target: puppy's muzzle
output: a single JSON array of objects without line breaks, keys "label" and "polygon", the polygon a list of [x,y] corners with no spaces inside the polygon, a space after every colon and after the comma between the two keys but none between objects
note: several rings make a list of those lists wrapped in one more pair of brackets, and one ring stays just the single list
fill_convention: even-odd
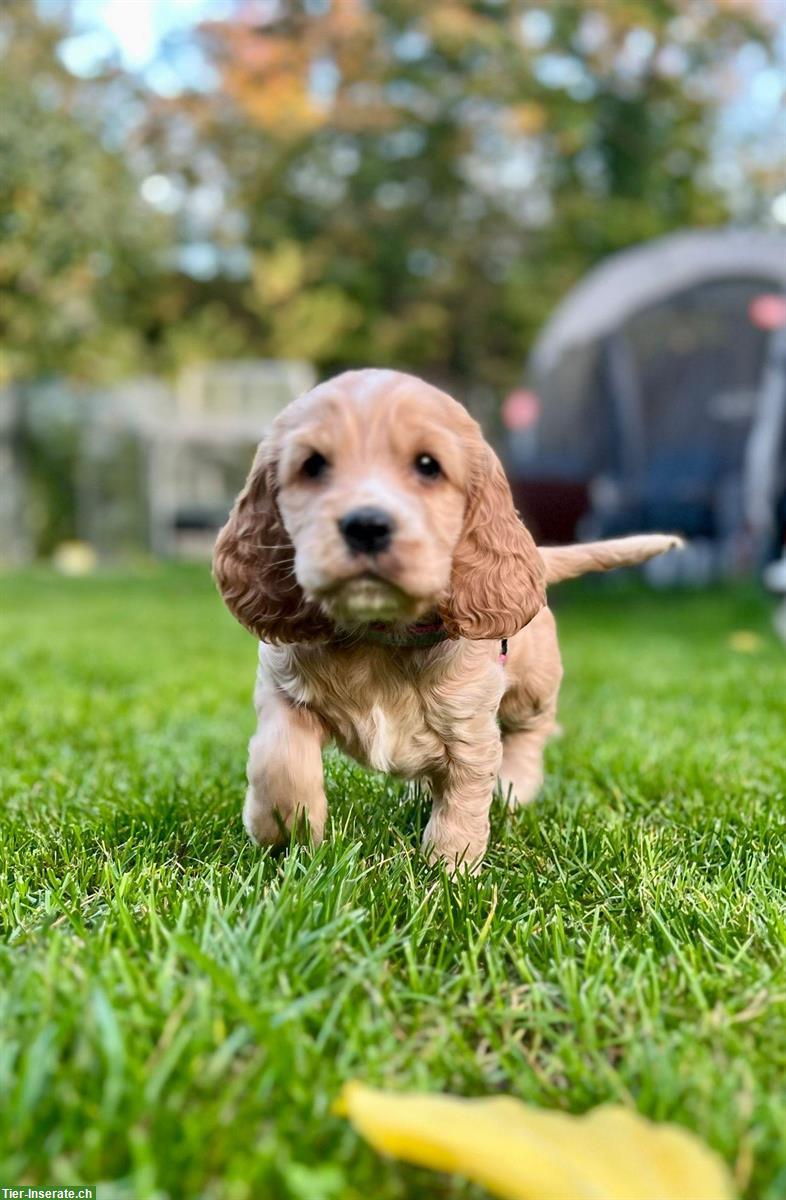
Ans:
[{"label": "puppy's muzzle", "polygon": [[383,510],[370,506],[364,506],[353,510],[341,517],[338,522],[340,531],[349,550],[354,554],[376,555],[385,552],[390,546],[394,529],[393,519]]}]

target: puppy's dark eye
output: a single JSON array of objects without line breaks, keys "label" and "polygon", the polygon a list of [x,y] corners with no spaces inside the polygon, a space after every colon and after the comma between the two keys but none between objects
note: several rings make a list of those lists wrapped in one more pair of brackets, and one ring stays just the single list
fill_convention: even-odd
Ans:
[{"label": "puppy's dark eye", "polygon": [[313,452],[304,462],[301,469],[303,474],[309,478],[316,479],[323,475],[329,466],[327,459],[318,452]]},{"label": "puppy's dark eye", "polygon": [[426,478],[435,478],[441,474],[442,470],[439,462],[431,455],[427,453],[421,453],[415,458],[414,463],[415,470],[422,476]]}]

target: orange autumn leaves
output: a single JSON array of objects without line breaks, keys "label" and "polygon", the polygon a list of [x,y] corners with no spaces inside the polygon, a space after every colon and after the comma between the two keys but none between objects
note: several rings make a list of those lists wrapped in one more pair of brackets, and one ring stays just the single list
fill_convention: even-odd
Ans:
[{"label": "orange autumn leaves", "polygon": [[222,69],[222,85],[225,92],[257,126],[280,142],[307,136],[329,121],[333,125],[340,124],[337,98],[314,87],[314,71],[321,64],[329,64],[337,81],[345,76],[354,77],[370,50],[371,16],[360,0],[337,0],[318,18],[291,13],[286,20],[266,26],[249,21],[215,22],[205,24],[204,29],[211,39]]},{"label": "orange autumn leaves", "polygon": [[[251,20],[205,22],[202,28],[212,43],[221,70],[223,90],[256,126],[278,142],[296,142],[326,126],[352,132],[395,129],[401,118],[387,92],[387,85],[403,66],[396,56],[395,40],[384,34],[384,16],[360,0],[336,0],[317,16],[289,11],[283,19],[257,23]],[[461,63],[468,48],[503,51],[506,45],[519,43],[513,18],[483,15],[464,0],[448,0],[432,7],[409,9],[413,22],[408,28],[453,64]],[[531,136],[541,133],[548,119],[545,106],[530,100],[504,104],[500,122],[511,132]],[[323,89],[314,83],[321,67],[333,78],[333,85]]]}]

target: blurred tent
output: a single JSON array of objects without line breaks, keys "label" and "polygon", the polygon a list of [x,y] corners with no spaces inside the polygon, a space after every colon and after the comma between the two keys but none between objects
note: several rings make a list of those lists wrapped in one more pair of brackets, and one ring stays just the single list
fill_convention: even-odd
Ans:
[{"label": "blurred tent", "polygon": [[709,548],[715,568],[735,565],[761,550],[773,530],[775,509],[785,485],[786,369],[780,311],[786,283],[786,237],[757,231],[719,230],[680,233],[618,253],[595,268],[564,300],[540,334],[527,365],[534,402],[532,419],[510,433],[508,457],[520,504],[542,540],[603,536],[659,527],[679,531]]}]

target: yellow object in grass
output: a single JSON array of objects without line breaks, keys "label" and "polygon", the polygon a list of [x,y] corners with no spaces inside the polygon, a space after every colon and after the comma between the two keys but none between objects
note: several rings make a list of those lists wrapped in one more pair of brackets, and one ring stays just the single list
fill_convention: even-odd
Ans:
[{"label": "yellow object in grass", "polygon": [[336,1107],[375,1149],[414,1164],[464,1176],[507,1200],[731,1200],[733,1193],[730,1175],[721,1160],[689,1133],[673,1125],[658,1125],[621,1106],[602,1106],[580,1117],[536,1108],[509,1097],[467,1099],[435,1094],[390,1094],[353,1081],[345,1086]]},{"label": "yellow object in grass", "polygon": [[757,652],[762,646],[763,642],[761,636],[755,632],[743,629],[733,632],[729,637],[729,643],[732,649],[739,653],[745,653],[752,654]]},{"label": "yellow object in grass", "polygon": [[97,556],[93,546],[83,541],[70,540],[61,542],[55,549],[52,557],[53,565],[61,574],[71,576],[80,576],[92,573],[97,565]]}]

